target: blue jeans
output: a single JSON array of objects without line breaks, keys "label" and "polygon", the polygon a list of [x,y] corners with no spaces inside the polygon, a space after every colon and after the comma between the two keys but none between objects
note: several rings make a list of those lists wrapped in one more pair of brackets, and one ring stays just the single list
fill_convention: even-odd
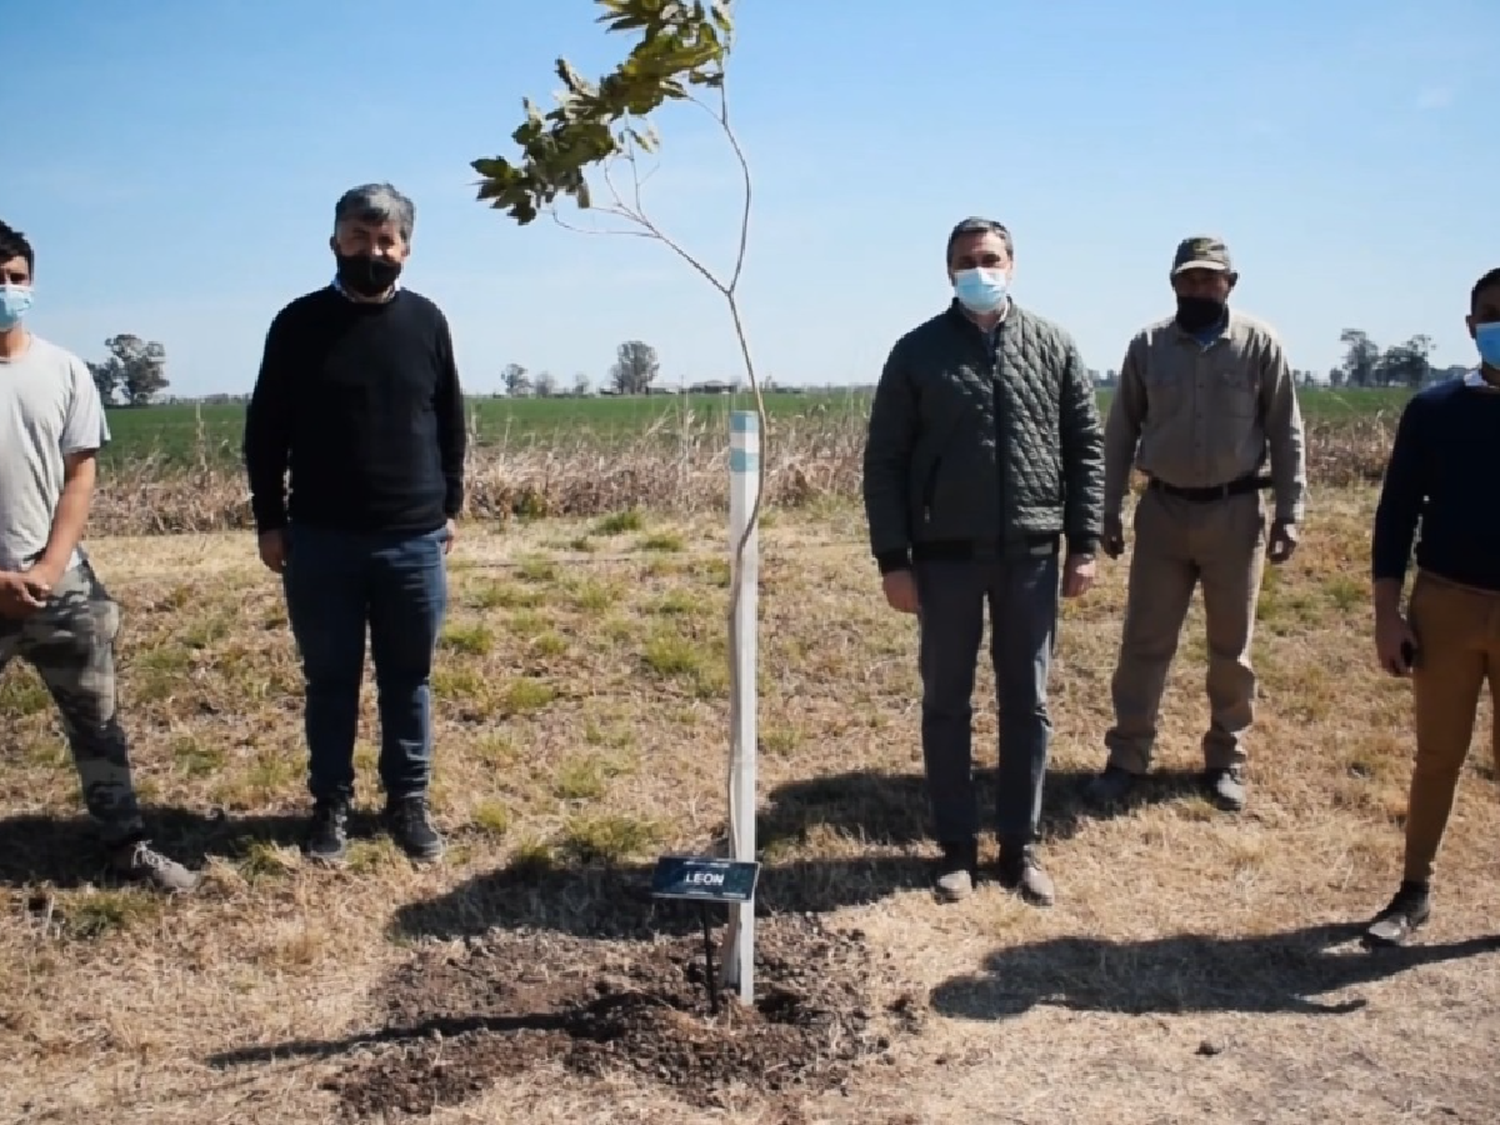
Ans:
[{"label": "blue jeans", "polygon": [[425,793],[431,773],[432,739],[430,672],[447,601],[445,555],[446,529],[422,534],[356,533],[295,525],[289,529],[287,565],[282,576],[291,628],[303,666],[305,685],[305,730],[309,753],[309,790],[316,801],[352,799],[354,787],[354,752],[368,628],[376,682],[381,733],[379,775],[386,794],[393,799]]}]

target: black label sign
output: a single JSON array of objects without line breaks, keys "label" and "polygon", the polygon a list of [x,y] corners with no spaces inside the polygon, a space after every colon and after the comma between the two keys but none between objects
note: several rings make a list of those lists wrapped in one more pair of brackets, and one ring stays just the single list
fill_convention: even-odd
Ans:
[{"label": "black label sign", "polygon": [[652,878],[652,893],[654,897],[725,902],[747,902],[752,899],[758,878],[759,863],[681,856],[663,856],[658,859]]}]

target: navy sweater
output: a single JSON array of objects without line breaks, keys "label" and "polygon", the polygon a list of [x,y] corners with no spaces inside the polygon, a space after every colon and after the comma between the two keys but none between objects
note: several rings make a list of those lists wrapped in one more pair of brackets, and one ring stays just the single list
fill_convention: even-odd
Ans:
[{"label": "navy sweater", "polygon": [[1400,419],[1374,521],[1372,548],[1372,578],[1403,581],[1420,524],[1420,537],[1415,554],[1417,567],[1465,585],[1500,593],[1500,391],[1468,386],[1461,380],[1452,380],[1419,392],[1408,403]]},{"label": "navy sweater", "polygon": [[243,446],[257,530],[280,529],[287,521],[348,531],[422,533],[438,529],[461,510],[466,437],[463,399],[448,324],[438,307],[416,292],[402,289],[387,303],[355,303],[330,286],[294,300],[273,319],[247,415]]}]

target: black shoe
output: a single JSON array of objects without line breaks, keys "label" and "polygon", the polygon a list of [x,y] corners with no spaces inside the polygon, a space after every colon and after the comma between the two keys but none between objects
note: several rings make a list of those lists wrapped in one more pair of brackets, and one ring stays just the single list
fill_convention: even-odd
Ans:
[{"label": "black shoe", "polygon": [[346,858],[348,841],[346,829],[349,809],[346,801],[336,800],[317,801],[303,846],[304,855],[317,862],[333,864],[342,862]]},{"label": "black shoe", "polygon": [[1134,791],[1140,779],[1138,775],[1134,774],[1119,766],[1109,765],[1098,775],[1089,781],[1085,791],[1086,798],[1093,804],[1107,806],[1120,804],[1127,800]]},{"label": "black shoe", "polygon": [[1415,931],[1427,922],[1431,914],[1430,890],[1426,884],[1404,880],[1390,902],[1365,931],[1364,937],[1366,944],[1377,946],[1398,946],[1404,944]]},{"label": "black shoe", "polygon": [[412,795],[388,801],[384,816],[387,827],[397,844],[413,858],[426,861],[438,858],[444,852],[444,841],[431,822],[426,799],[424,795]]}]

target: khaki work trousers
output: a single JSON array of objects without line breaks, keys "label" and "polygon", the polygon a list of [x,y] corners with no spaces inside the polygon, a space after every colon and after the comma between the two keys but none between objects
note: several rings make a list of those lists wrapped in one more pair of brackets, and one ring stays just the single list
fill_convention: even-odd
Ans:
[{"label": "khaki work trousers", "polygon": [[1206,621],[1208,659],[1206,686],[1212,720],[1201,744],[1207,769],[1228,768],[1246,760],[1242,737],[1252,724],[1256,680],[1250,657],[1256,606],[1267,551],[1266,515],[1261,494],[1256,491],[1207,502],[1188,501],[1148,487],[1136,507],[1133,520],[1134,548],[1129,570],[1128,599],[1117,666],[1111,682],[1115,724],[1104,736],[1110,764],[1139,775],[1150,770],[1164,689],[1195,588],[1201,583]]},{"label": "khaki work trousers", "polygon": [[[1481,691],[1487,681],[1493,704],[1500,691],[1500,594],[1457,585],[1426,571],[1418,573],[1410,598],[1409,619],[1419,645],[1413,673],[1416,749],[1407,820],[1404,877],[1409,881],[1428,882],[1453,804],[1458,780],[1472,741]],[[1500,715],[1497,711],[1491,735],[1492,751],[1500,767]]]}]

